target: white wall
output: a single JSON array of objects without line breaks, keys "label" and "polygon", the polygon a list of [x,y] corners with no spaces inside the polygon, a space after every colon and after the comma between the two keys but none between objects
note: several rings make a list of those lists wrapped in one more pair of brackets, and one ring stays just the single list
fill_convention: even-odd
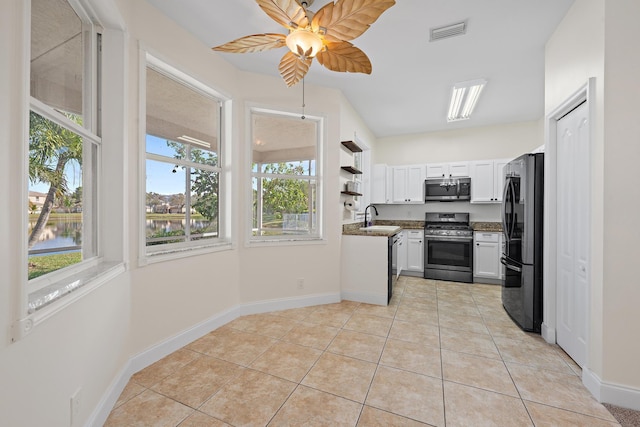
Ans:
[{"label": "white wall", "polygon": [[[128,154],[132,182],[127,213],[130,225],[129,251],[131,255],[131,290],[132,304],[131,315],[130,354],[134,355],[209,318],[222,311],[240,303],[240,299],[237,285],[239,279],[237,251],[231,250],[147,265],[139,267],[140,233],[139,207],[144,203],[137,190],[141,163],[140,158],[144,151],[140,137],[138,123],[144,123],[144,117],[139,117],[140,72],[144,72],[144,63],[140,62],[145,50],[222,93],[234,95],[239,83],[236,70],[219,56],[211,52],[210,48],[194,40],[192,36],[145,2],[138,1],[120,1],[121,10],[125,16],[129,37],[130,58],[129,87],[131,96],[127,99],[131,120],[128,124],[130,144]],[[238,196],[232,193],[230,202],[236,209],[238,205]],[[235,158],[238,154],[236,139],[231,146],[235,149],[229,154]],[[242,114],[242,109],[237,108],[238,114]]]},{"label": "white wall", "polygon": [[[602,297],[602,254],[603,230],[602,226],[603,192],[602,188],[603,176],[603,158],[604,148],[603,129],[604,117],[603,113],[604,87],[603,83],[604,71],[604,1],[600,0],[576,1],[546,45],[545,58],[545,113],[548,114],[556,108],[587,82],[590,77],[596,77],[596,117],[592,127],[591,168],[592,179],[591,200],[591,271],[592,301],[591,310],[589,362],[589,368],[598,374],[602,373],[602,329],[603,321],[601,305]],[[544,305],[556,307],[553,303]],[[551,294],[545,298],[554,298]]]},{"label": "white wall", "polygon": [[[604,243],[603,356],[603,378],[606,382],[633,387],[637,390],[636,409],[640,409],[640,370],[637,365],[640,358],[640,311],[637,303],[640,299],[640,288],[638,284],[637,267],[640,256],[640,228],[638,224],[638,213],[640,209],[640,187],[635,184],[623,190],[619,184],[623,180],[637,181],[634,177],[640,157],[640,107],[636,101],[640,96],[640,58],[638,54],[638,44],[640,40],[640,26],[636,23],[640,13],[640,3],[634,0],[608,0],[605,9],[605,121],[604,138],[605,144],[604,167]],[[628,330],[634,335],[631,339],[620,331]]]},{"label": "white wall", "polygon": [[374,158],[374,163],[385,163],[389,165],[397,165],[423,163],[431,163],[508,158],[514,158],[526,152],[530,152],[544,143],[543,126],[541,121],[533,121],[497,126],[478,127],[474,128],[383,138],[378,140],[375,145]]},{"label": "white wall", "polygon": [[[126,361],[130,305],[128,274],[123,274],[85,295],[79,300],[45,320],[19,341],[11,343],[11,326],[22,315],[20,294],[26,275],[26,266],[20,253],[26,249],[25,232],[22,217],[25,211],[16,201],[24,200],[27,184],[24,169],[26,162],[22,150],[27,121],[28,71],[24,66],[28,62],[29,48],[25,47],[26,25],[25,2],[18,0],[6,0],[0,8],[0,111],[4,119],[0,131],[0,141],[2,145],[0,191],[3,199],[13,206],[0,214],[0,228],[3,238],[0,243],[0,421],[2,425],[51,426],[70,426],[70,396],[81,387],[80,419],[87,419],[95,406]],[[114,207],[121,212],[122,202]]]},{"label": "white wall", "polygon": [[[324,166],[322,203],[325,208],[323,220],[325,241],[319,244],[260,247],[246,245],[248,228],[248,213],[251,209],[250,191],[247,167],[240,167],[239,210],[241,220],[239,234],[240,270],[240,295],[243,303],[280,298],[288,298],[309,295],[338,294],[340,289],[339,270],[340,218],[336,208],[340,197],[339,180],[340,130],[340,94],[336,90],[306,85],[306,115],[324,116],[325,136],[323,151]],[[239,99],[240,103],[245,101],[268,107],[280,108],[293,112],[301,112],[301,89],[298,85],[288,90],[282,79],[245,73]],[[245,148],[247,128],[239,131],[238,143],[242,149],[239,157],[241,166],[249,162]],[[304,289],[298,290],[296,283],[299,278],[304,278]],[[311,72],[320,65],[314,62]]]},{"label": "white wall", "polygon": [[635,1],[584,0],[575,3],[548,43],[546,49],[546,113],[550,112],[593,77],[596,81],[595,105],[596,109],[591,145],[591,264],[589,272],[591,279],[590,331],[587,369],[595,375],[597,384],[589,389],[604,401],[640,409],[640,370],[636,367],[640,356],[640,340],[636,339],[640,316],[636,302],[640,300],[640,288],[637,284],[637,260],[640,254],[637,243],[640,237],[637,221],[637,213],[640,206],[640,189],[636,186],[621,186],[620,182],[633,181],[640,149],[637,143],[640,136],[640,125],[637,119],[640,109],[634,101],[640,94],[637,78],[640,72],[640,62],[637,55],[637,45],[640,40],[640,29],[633,21],[640,13],[640,4]]}]

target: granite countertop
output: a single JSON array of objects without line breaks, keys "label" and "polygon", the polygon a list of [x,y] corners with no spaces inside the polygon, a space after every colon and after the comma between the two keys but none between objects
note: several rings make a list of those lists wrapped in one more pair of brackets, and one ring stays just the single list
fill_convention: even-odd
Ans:
[{"label": "granite countertop", "polygon": [[[359,229],[364,225],[359,220],[359,222],[343,225],[343,235],[379,236],[391,236],[398,231],[363,231]],[[414,220],[375,220],[374,225],[395,226],[399,227],[402,229],[424,229],[424,221]],[[474,231],[485,232],[502,232],[502,222],[471,222],[470,225]]]},{"label": "granite countertop", "polygon": [[472,222],[470,224],[474,231],[487,232],[502,232],[503,230],[501,222]]},{"label": "granite countertop", "polygon": [[373,231],[369,231],[359,230],[363,227],[363,223],[359,221],[359,222],[348,224],[344,224],[342,234],[345,235],[350,235],[380,237],[387,237],[392,236],[403,229],[424,229],[424,221],[400,220],[376,220],[373,225],[391,226],[395,226],[399,228],[394,231],[379,230]]},{"label": "granite countertop", "polygon": [[[363,223],[359,221],[358,222],[349,224],[343,224],[343,235],[365,236],[374,237],[389,237],[394,235],[402,230],[402,228],[398,226],[397,230],[380,230],[370,231],[360,230],[361,227],[363,227]],[[376,223],[376,225],[397,225],[395,224],[384,224]]]}]

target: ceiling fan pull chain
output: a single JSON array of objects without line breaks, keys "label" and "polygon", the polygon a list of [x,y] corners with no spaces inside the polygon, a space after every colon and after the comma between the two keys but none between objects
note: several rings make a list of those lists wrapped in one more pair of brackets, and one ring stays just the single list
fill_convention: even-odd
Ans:
[{"label": "ceiling fan pull chain", "polygon": [[303,121],[306,117],[305,116],[305,80],[303,76],[302,81],[302,114],[301,118]]}]

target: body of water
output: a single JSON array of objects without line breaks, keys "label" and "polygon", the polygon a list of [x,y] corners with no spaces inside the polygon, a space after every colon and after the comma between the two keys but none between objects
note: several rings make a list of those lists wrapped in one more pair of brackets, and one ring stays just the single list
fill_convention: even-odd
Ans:
[{"label": "body of water", "polygon": [[[59,253],[73,251],[77,251],[82,244],[82,221],[73,221],[57,220],[47,223],[38,241],[34,246],[30,248],[30,252],[37,252],[32,255],[48,255],[54,253]],[[159,232],[173,232],[184,230],[186,225],[186,220],[174,219],[170,220],[154,219],[152,220],[146,220],[146,235],[149,237]],[[190,226],[192,230],[206,230],[212,225],[211,222],[206,220],[190,220]],[[28,233],[30,234],[32,229],[35,225],[35,221],[30,221]]]}]

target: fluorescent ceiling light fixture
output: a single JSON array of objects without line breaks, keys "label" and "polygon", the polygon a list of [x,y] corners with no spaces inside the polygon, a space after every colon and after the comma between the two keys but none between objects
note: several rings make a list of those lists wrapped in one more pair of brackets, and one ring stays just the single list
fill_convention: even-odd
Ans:
[{"label": "fluorescent ceiling light fixture", "polygon": [[451,122],[470,119],[469,118],[475,107],[481,93],[487,81],[483,79],[469,81],[456,83],[452,89],[450,104],[446,121]]},{"label": "fluorescent ceiling light fixture", "polygon": [[210,144],[204,141],[185,135],[182,136],[178,137],[177,138],[177,139],[188,143],[193,145],[197,145],[208,149],[212,147],[211,146]]}]

